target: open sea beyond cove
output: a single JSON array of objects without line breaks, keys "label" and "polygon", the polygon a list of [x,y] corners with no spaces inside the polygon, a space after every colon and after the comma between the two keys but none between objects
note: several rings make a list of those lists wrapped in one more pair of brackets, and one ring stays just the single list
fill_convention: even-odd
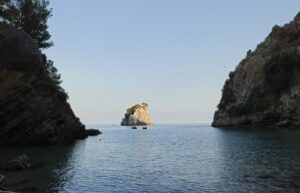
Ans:
[{"label": "open sea beyond cove", "polygon": [[6,173],[6,186],[28,193],[36,192],[47,193],[97,193],[101,192],[108,193],[131,193],[148,192],[154,193],[209,192],[213,193],[222,192],[238,193],[261,192],[300,192],[300,130],[246,129],[224,129],[214,128],[204,124],[164,124],[148,127],[147,131],[141,128],[135,129],[120,126],[106,125],[90,126],[100,128],[103,134],[96,137],[91,137],[86,140],[78,141],[73,146],[4,148],[0,148],[0,162],[4,163],[25,152],[35,160],[47,162],[48,166],[42,168],[20,172]]}]

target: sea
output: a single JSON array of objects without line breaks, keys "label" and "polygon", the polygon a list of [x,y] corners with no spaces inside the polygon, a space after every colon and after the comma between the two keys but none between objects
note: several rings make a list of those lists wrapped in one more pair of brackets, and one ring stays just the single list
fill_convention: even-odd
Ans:
[{"label": "sea", "polygon": [[32,147],[6,148],[0,148],[0,163],[4,163],[19,155],[26,153],[34,160],[48,163],[45,167],[20,172],[4,173],[5,177],[4,185],[9,189],[23,193],[142,193],[183,193],[188,192],[215,193],[286,192],[300,192],[300,130],[278,129],[214,128],[207,124],[158,124],[145,128],[131,129],[131,127],[122,127],[118,125],[93,125],[89,127],[98,128],[104,133],[102,135],[91,137],[85,140],[80,140],[70,146]]}]

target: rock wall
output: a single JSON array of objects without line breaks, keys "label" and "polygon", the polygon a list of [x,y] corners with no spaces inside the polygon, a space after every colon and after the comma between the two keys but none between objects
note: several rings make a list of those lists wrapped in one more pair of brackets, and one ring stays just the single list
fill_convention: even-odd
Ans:
[{"label": "rock wall", "polygon": [[265,127],[300,128],[300,14],[298,14],[293,21],[281,27],[277,25],[273,27],[272,31],[265,40],[265,41],[259,44],[254,52],[248,51],[246,58],[242,60],[234,72],[229,73],[229,79],[225,81],[221,100],[215,113],[212,125],[218,127],[224,126],[227,127],[238,127],[242,126],[255,127]]},{"label": "rock wall", "polygon": [[150,113],[148,109],[148,104],[144,103],[140,104],[138,104],[133,106],[128,109],[121,123],[121,125],[125,126],[140,125],[152,125],[153,123]]},{"label": "rock wall", "polygon": [[74,114],[70,106],[67,102],[67,97],[60,87],[53,83],[46,71],[43,57],[31,37],[24,32],[15,29],[15,28],[0,24],[0,146],[13,146],[36,145],[65,144],[71,143],[75,140],[74,133],[85,129],[84,126]]}]

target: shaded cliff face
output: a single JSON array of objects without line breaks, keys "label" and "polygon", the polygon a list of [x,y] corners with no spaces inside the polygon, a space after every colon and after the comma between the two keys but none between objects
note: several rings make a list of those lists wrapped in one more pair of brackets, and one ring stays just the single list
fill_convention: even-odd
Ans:
[{"label": "shaded cliff face", "polygon": [[249,51],[246,57],[237,67],[235,71],[230,73],[229,77],[224,86],[221,100],[216,111],[212,125],[215,126],[240,126],[263,127],[276,127],[293,128],[300,127],[300,12],[291,22],[282,27],[274,26],[272,31],[263,43],[258,45],[254,52]]},{"label": "shaded cliff face", "polygon": [[123,120],[122,119],[121,125],[125,126],[140,125],[152,125],[153,123],[153,121],[150,115],[148,108],[148,104],[144,103],[140,104],[138,104],[133,106],[128,109]]},{"label": "shaded cliff face", "polygon": [[83,130],[84,126],[74,114],[70,106],[66,101],[66,96],[57,85],[54,84],[47,74],[42,56],[31,37],[24,32],[19,31],[14,28],[0,24],[0,146],[42,145],[55,144],[64,144],[74,142],[73,134],[78,131]]}]

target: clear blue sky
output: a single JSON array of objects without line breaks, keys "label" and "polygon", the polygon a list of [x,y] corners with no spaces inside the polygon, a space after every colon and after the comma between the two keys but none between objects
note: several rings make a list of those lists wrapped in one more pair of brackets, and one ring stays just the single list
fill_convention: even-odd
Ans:
[{"label": "clear blue sky", "polygon": [[146,102],[150,103],[150,109],[156,122],[211,122],[216,107],[220,99],[222,86],[229,73],[245,55],[248,49],[252,49],[265,38],[275,23],[281,25],[291,20],[300,9],[300,2],[296,0],[254,0],[250,1],[230,0],[223,1],[217,0],[106,0],[51,0],[51,6],[53,10],[53,16],[49,21],[50,30],[55,46],[46,51],[49,57],[54,60],[57,67],[62,75],[63,86],[70,95],[70,102],[76,114],[86,123],[119,123],[126,109],[135,103]]}]

